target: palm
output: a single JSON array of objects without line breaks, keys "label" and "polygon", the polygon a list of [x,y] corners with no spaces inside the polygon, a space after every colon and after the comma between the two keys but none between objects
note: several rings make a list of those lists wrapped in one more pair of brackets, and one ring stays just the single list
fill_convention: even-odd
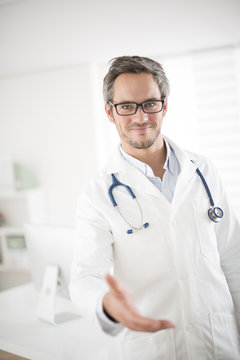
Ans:
[{"label": "palm", "polygon": [[104,297],[103,301],[103,305],[106,312],[110,315],[116,320],[121,323],[125,326],[132,330],[138,331],[153,332],[169,328],[173,328],[175,327],[170,321],[164,320],[158,320],[150,318],[144,317],[140,314],[133,300],[131,293],[114,277],[108,274],[105,278],[109,286],[110,290]]}]

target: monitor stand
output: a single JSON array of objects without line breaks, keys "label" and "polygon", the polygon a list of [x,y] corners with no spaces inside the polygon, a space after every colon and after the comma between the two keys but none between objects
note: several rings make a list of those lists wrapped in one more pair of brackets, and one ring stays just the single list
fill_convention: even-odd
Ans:
[{"label": "monitor stand", "polygon": [[68,311],[64,312],[56,312],[56,306],[57,300],[65,300],[65,304],[70,305],[71,307],[70,301],[66,299],[61,299],[57,297],[58,287],[59,282],[60,284],[60,273],[58,265],[48,265],[45,270],[44,275],[43,284],[41,290],[40,298],[37,315],[39,319],[52,324],[57,324],[79,318],[79,316],[72,311]]}]

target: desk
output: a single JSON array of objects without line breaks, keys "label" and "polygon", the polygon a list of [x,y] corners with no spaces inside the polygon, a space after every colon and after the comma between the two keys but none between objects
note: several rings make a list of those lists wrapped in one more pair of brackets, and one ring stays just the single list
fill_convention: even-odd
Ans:
[{"label": "desk", "polygon": [[[79,318],[71,321],[56,325],[51,325],[38,320],[36,316],[39,294],[34,289],[31,283],[0,292],[0,349],[33,360],[122,360],[120,341],[116,338],[106,335],[99,329],[85,319]],[[67,300],[58,298],[63,302],[67,302]]]}]

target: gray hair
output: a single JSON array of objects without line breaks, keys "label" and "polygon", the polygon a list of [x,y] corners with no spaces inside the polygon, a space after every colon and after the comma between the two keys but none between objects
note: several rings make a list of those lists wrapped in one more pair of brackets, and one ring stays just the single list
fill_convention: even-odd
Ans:
[{"label": "gray hair", "polygon": [[111,60],[111,64],[108,72],[104,78],[103,83],[103,92],[104,102],[107,103],[107,101],[113,101],[113,87],[115,79],[122,73],[133,73],[138,74],[142,72],[146,72],[151,74],[157,83],[161,94],[162,98],[169,96],[170,89],[168,80],[161,64],[151,59],[146,57],[134,56],[121,56],[115,58]]}]

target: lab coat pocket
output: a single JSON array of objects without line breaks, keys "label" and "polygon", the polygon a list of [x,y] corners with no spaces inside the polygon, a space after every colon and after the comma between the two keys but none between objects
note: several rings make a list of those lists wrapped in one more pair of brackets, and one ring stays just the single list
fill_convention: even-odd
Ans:
[{"label": "lab coat pocket", "polygon": [[214,347],[214,360],[239,360],[240,358],[239,338],[238,334],[238,330],[236,320],[234,316],[230,314],[225,314],[215,313],[210,316],[211,320],[211,324],[213,337]]},{"label": "lab coat pocket", "polygon": [[148,335],[141,337],[141,336],[134,339],[128,340],[123,342],[123,346],[124,358],[126,360],[176,360],[175,344],[174,339],[174,330],[169,329],[167,330],[162,330],[153,334],[152,333]]},{"label": "lab coat pocket", "polygon": [[208,210],[210,206],[209,199],[203,199],[199,200],[196,200],[192,202],[193,207],[194,221],[196,226],[197,236],[199,244],[201,254],[204,256],[209,257],[213,260],[213,256],[216,256],[217,252],[217,245],[216,236],[214,230],[214,222],[209,218],[208,214]]}]

